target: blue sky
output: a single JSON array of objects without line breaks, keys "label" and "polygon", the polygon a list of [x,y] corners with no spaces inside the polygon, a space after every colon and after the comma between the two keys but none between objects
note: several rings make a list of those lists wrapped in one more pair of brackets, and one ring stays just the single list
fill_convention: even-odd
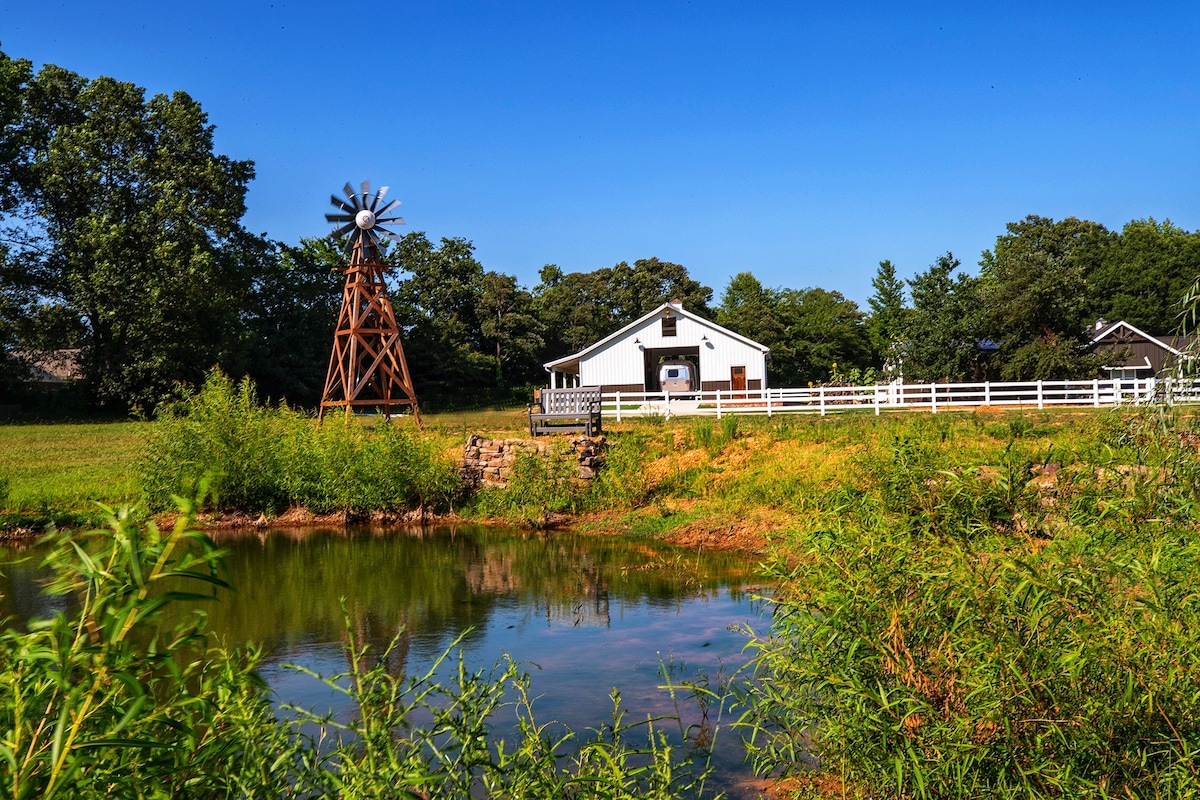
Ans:
[{"label": "blue sky", "polygon": [[179,3],[44,0],[7,4],[0,19],[0,46],[8,55],[134,82],[153,93],[187,90],[208,111],[220,153],[257,163],[245,224],[287,242],[327,233],[328,195],[348,180],[390,185],[411,230],[470,239],[484,268],[512,274],[532,288],[544,263],[582,271],[652,256],[683,264],[718,297],[732,275],[748,269],[770,287],[835,289],[865,305],[878,260],[888,258],[909,278],[949,249],[971,269],[1008,223],[1030,214],[1093,219],[1112,228],[1145,216],[1200,230],[1200,2],[991,3],[457,2],[340,3],[299,0]]}]

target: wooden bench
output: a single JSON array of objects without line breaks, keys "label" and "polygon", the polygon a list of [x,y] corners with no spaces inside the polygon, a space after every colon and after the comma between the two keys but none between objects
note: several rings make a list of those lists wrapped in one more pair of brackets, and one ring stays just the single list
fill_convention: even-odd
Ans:
[{"label": "wooden bench", "polygon": [[561,389],[540,389],[535,392],[535,402],[528,406],[530,435],[535,436],[545,433],[584,433],[589,436],[602,432],[601,417],[601,387],[578,387]]}]

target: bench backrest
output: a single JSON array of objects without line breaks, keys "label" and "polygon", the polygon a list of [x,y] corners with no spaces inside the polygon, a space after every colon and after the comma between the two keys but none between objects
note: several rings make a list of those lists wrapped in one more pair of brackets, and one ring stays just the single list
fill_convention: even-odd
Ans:
[{"label": "bench backrest", "polygon": [[587,413],[598,408],[601,398],[601,387],[575,387],[555,389],[546,388],[540,389],[540,405],[543,413]]}]

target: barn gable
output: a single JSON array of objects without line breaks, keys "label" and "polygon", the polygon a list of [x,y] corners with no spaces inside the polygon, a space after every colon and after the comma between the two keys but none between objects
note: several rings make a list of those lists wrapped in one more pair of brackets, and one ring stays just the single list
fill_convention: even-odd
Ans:
[{"label": "barn gable", "polygon": [[1105,364],[1105,370],[1114,378],[1143,378],[1156,376],[1166,367],[1175,366],[1188,344],[1190,337],[1171,336],[1153,336],[1126,322],[1122,321],[1108,325],[1103,325],[1090,342],[1091,350],[1110,350],[1124,355],[1110,364]]}]

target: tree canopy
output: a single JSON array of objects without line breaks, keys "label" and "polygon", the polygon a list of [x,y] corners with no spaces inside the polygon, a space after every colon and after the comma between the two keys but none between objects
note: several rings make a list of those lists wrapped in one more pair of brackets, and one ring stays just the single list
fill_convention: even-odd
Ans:
[{"label": "tree canopy", "polygon": [[9,253],[10,273],[19,268],[35,297],[80,320],[83,369],[96,404],[118,409],[151,407],[168,394],[177,380],[198,381],[210,367],[225,360],[238,348],[239,314],[251,282],[234,244],[245,235],[240,225],[253,164],[213,153],[213,129],[199,105],[183,92],[146,98],[141,87],[107,78],[90,80],[49,64],[30,79],[22,94],[21,137],[25,143],[15,169],[19,191],[11,233],[17,244]]},{"label": "tree canopy", "polygon": [[[284,244],[247,231],[242,222],[254,163],[215,152],[214,128],[200,104],[184,92],[148,96],[141,87],[109,77],[88,78],[50,64],[35,71],[30,62],[0,53],[0,393],[11,398],[22,386],[19,354],[70,348],[80,351],[87,397],[94,407],[115,412],[150,411],[179,385],[196,386],[213,366],[253,378],[267,396],[310,407],[320,400],[340,297],[345,256],[326,238]],[[949,252],[906,280],[890,260],[879,261],[866,311],[837,291],[819,287],[765,287],[748,269],[734,273],[714,309],[713,292],[679,264],[652,256],[573,273],[547,263],[531,289],[479,262],[470,239],[410,233],[383,252],[400,269],[388,276],[414,383],[423,405],[444,406],[515,400],[546,379],[542,363],[576,352],[669,300],[769,347],[771,386],[825,382],[852,370],[885,367],[885,377],[937,381],[977,378],[1058,378],[1094,375],[1099,361],[1087,348],[1095,319],[1126,320],[1150,334],[1175,330],[1180,299],[1200,277],[1200,235],[1154,219],[1132,220],[1118,233],[1086,219],[1031,216],[1007,224],[971,276]]]}]

